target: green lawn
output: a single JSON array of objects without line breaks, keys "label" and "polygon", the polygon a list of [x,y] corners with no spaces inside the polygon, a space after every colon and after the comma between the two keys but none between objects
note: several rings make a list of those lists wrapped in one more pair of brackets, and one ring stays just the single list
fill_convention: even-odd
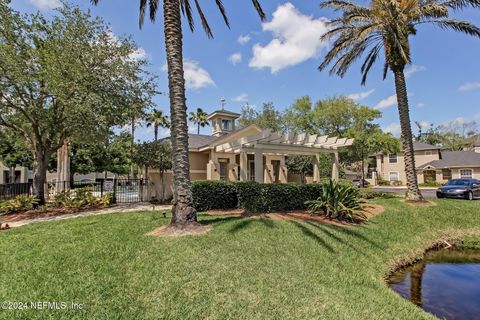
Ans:
[{"label": "green lawn", "polygon": [[439,239],[474,234],[468,238],[473,246],[480,237],[480,201],[441,200],[436,207],[413,207],[394,199],[378,201],[386,207],[386,212],[362,226],[345,228],[292,221],[274,221],[261,219],[201,216],[201,223],[214,224],[214,230],[203,236],[168,239],[145,236],[149,231],[169,221],[159,213],[147,212],[116,214],[34,224],[0,233],[0,301],[61,301],[83,303],[83,311],[10,311],[0,310],[0,319],[173,319],[361,319],[433,319],[433,317],[404,300],[388,289],[383,279],[388,270],[401,260],[421,253],[424,247]]}]

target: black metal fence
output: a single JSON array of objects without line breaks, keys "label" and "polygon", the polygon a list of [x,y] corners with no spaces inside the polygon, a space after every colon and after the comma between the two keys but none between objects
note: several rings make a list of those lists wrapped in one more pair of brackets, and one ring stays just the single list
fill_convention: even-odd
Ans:
[{"label": "black metal fence", "polygon": [[[107,194],[112,194],[115,203],[136,203],[145,201],[149,201],[149,185],[148,180],[142,179],[102,179],[104,180],[88,181],[75,181],[72,185],[70,181],[49,182],[48,186],[49,194],[53,195],[53,194],[67,190],[86,189],[91,192],[96,197],[102,197]],[[32,195],[32,183],[18,183],[12,184],[0,185],[0,200],[5,200],[14,198],[20,195]]]},{"label": "black metal fence", "polygon": [[0,184],[0,200],[7,200],[12,199],[18,196],[25,195],[31,195],[32,193],[32,183],[14,183],[10,184]]}]

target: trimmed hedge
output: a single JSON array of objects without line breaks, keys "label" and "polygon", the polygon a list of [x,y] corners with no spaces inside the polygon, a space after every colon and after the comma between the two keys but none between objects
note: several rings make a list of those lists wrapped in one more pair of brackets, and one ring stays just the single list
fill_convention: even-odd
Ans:
[{"label": "trimmed hedge", "polygon": [[[242,208],[248,212],[257,213],[263,213],[306,209],[305,201],[314,200],[318,198],[321,192],[323,184],[329,180],[327,179],[321,183],[305,184],[294,183],[280,184],[261,184],[254,182],[200,181],[196,181],[192,182],[192,193],[195,208],[200,211],[219,209],[223,210],[237,208]],[[344,180],[339,183],[352,183]]]},{"label": "trimmed hedge", "polygon": [[237,208],[238,206],[238,202],[237,189],[234,183],[226,181],[194,181],[192,184],[192,193],[194,206],[198,211],[202,211],[218,209],[221,210]]}]

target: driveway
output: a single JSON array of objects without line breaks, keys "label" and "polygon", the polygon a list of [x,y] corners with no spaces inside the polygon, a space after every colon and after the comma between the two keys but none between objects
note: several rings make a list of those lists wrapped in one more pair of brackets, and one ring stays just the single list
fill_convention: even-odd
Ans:
[{"label": "driveway", "polygon": [[[376,187],[372,187],[372,190],[382,192],[389,193],[393,193],[400,194],[404,195],[407,189],[406,187],[392,187],[378,186]],[[425,189],[420,187],[422,195],[427,198],[435,198],[436,196],[436,188],[429,188]]]}]

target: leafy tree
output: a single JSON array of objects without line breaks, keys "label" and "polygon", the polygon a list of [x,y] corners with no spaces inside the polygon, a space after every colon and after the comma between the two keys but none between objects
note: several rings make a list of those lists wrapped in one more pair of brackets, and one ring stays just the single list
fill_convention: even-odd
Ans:
[{"label": "leafy tree", "polygon": [[479,0],[457,0],[443,1],[439,0],[425,1],[400,1],[378,0],[370,2],[368,7],[363,6],[342,0],[327,0],[321,4],[321,8],[330,8],[343,14],[330,22],[332,28],[321,37],[324,41],[335,39],[330,50],[319,67],[321,71],[333,62],[330,73],[343,77],[354,62],[364,54],[365,50],[369,50],[361,67],[362,77],[361,83],[365,84],[368,73],[380,55],[384,52],[385,60],[383,75],[385,79],[389,69],[394,75],[401,129],[401,135],[407,180],[407,190],[406,199],[411,200],[422,200],[423,198],[418,186],[415,164],[412,134],[409,111],[408,97],[404,72],[405,66],[411,63],[409,38],[416,34],[418,25],[428,23],[447,29],[462,32],[473,36],[480,37],[480,29],[468,22],[450,19],[450,10],[456,11],[470,6],[480,8]]},{"label": "leafy tree", "polygon": [[[191,4],[190,0],[163,0],[163,17],[168,73],[171,124],[171,140],[173,153],[174,205],[172,213],[171,227],[183,227],[197,224],[197,216],[193,203],[189,173],[188,136],[187,113],[185,94],[185,83],[183,65],[183,39],[181,12],[186,16],[190,29],[194,31],[194,23]],[[148,6],[150,19],[154,22],[160,5],[161,0],[140,0],[140,26],[142,26],[145,14]],[[195,6],[200,16],[202,26],[209,38],[214,36],[198,0],[195,0]],[[222,1],[215,1],[227,27],[229,23]],[[265,15],[259,4],[258,0],[251,0],[261,19],[265,19]],[[95,5],[101,0],[92,0]]]},{"label": "leafy tree", "polygon": [[281,113],[275,109],[275,105],[271,102],[263,103],[262,111],[260,112],[256,111],[255,108],[247,104],[242,107],[240,119],[239,120],[240,126],[245,127],[250,125],[255,124],[264,129],[271,129],[274,131],[278,131],[282,129],[281,125],[282,121]]},{"label": "leafy tree", "polygon": [[164,114],[162,110],[158,109],[156,109],[146,115],[146,126],[148,127],[153,126],[154,128],[154,142],[158,141],[158,134],[159,128],[169,128],[170,124],[168,118],[168,116]]},{"label": "leafy tree", "polygon": [[293,155],[295,156],[288,156],[286,159],[286,164],[289,172],[295,173],[300,175],[302,183],[306,183],[306,176],[308,175],[312,175],[313,173],[313,165],[312,160],[313,162],[312,156]]},{"label": "leafy tree", "polygon": [[134,105],[147,107],[154,92],[154,81],[143,69],[146,62],[134,60],[130,57],[138,48],[128,39],[120,39],[113,37],[111,32],[102,20],[95,18],[77,8],[66,5],[54,16],[49,20],[40,14],[21,16],[2,2],[0,6],[0,94],[0,127],[16,135],[18,139],[24,139],[33,158],[34,176],[33,190],[41,205],[45,202],[44,187],[48,163],[54,153],[69,139],[77,141],[93,141],[104,138],[113,125],[125,125],[127,112]]},{"label": "leafy tree", "polygon": [[200,134],[200,127],[204,127],[208,125],[209,125],[209,123],[207,119],[207,113],[201,108],[197,108],[196,112],[190,112],[189,115],[189,121],[190,121],[197,125],[197,134]]},{"label": "leafy tree", "polygon": [[162,189],[161,201],[163,202],[165,199],[165,171],[172,169],[172,151],[170,143],[166,142],[161,142],[155,141],[153,142],[145,142],[141,144],[136,144],[136,151],[135,156],[133,160],[140,166],[145,168],[146,177],[148,177],[148,168],[156,169],[159,170],[160,178]]}]

